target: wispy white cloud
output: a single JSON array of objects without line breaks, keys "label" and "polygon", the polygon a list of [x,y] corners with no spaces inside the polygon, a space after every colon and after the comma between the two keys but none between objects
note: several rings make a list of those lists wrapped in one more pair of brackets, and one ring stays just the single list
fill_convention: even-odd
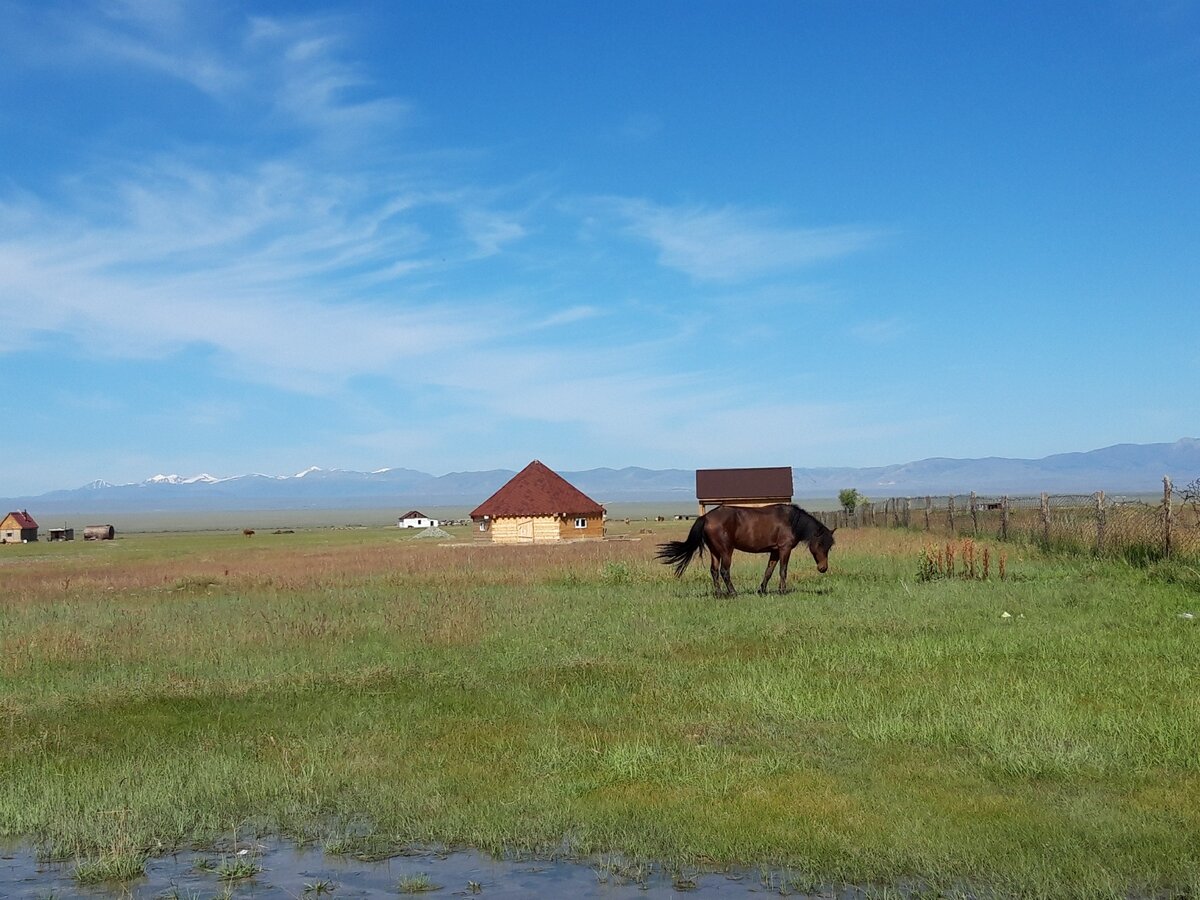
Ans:
[{"label": "wispy white cloud", "polygon": [[649,242],[657,248],[661,265],[681,271],[699,281],[734,282],[801,268],[861,251],[877,241],[881,235],[878,230],[848,226],[797,228],[779,224],[772,213],[735,207],[665,206],[642,199],[609,199],[603,203],[623,222],[628,233]]},{"label": "wispy white cloud", "polygon": [[250,74],[243,62],[208,46],[196,34],[206,20],[204,5],[188,2],[141,2],[137,0],[116,0],[99,6],[97,16],[77,9],[52,18],[56,39],[46,48],[50,58],[60,58],[73,64],[116,63],[140,68],[184,82],[209,95],[222,96],[250,84]]},{"label": "wispy white cloud", "polygon": [[[89,353],[118,357],[162,356],[194,344],[209,347],[238,376],[301,391],[331,390],[360,374],[398,376],[416,360],[468,346],[504,331],[485,298],[422,294],[406,280],[427,268],[496,251],[522,232],[466,190],[446,190],[351,162],[339,167],[300,141],[273,155],[211,154],[195,148],[151,156],[135,152],[65,177],[56,203],[25,190],[0,194],[0,298],[0,352],[27,347],[57,335]],[[318,37],[314,22],[254,22],[249,43],[272,43],[249,54],[236,43],[224,57],[198,41],[182,53],[186,20],[150,4],[114,4],[109,15],[65,26],[72,40],[91,49],[92,59],[150,68],[213,90],[188,60],[213,59],[215,68],[235,73],[219,90],[274,91],[276,109],[346,140],[370,141],[352,127],[394,110],[400,104],[348,102],[340,92],[364,81],[336,59],[337,40]],[[443,209],[431,230],[420,213],[435,207]]]},{"label": "wispy white cloud", "polygon": [[247,47],[265,54],[259,65],[274,81],[274,105],[283,117],[316,129],[327,137],[346,140],[378,126],[392,127],[405,124],[412,112],[411,105],[398,97],[380,95],[372,81],[355,66],[344,61],[342,37],[328,20],[264,18],[251,19]]},{"label": "wispy white cloud", "polygon": [[500,252],[506,245],[519,240],[527,235],[526,228],[510,215],[476,208],[464,210],[461,216],[461,222],[468,238],[477,248],[480,255],[491,256]]},{"label": "wispy white cloud", "polygon": [[577,305],[563,309],[548,316],[535,323],[534,328],[549,328],[571,324],[592,319],[602,315],[602,311],[593,305]]},{"label": "wispy white cloud", "polygon": [[865,343],[880,344],[892,343],[905,337],[910,332],[910,326],[906,321],[898,317],[887,318],[862,321],[850,327],[850,335]]},{"label": "wispy white cloud", "polygon": [[[425,417],[450,431],[522,421],[572,428],[599,442],[669,451],[680,441],[727,445],[731,456],[744,430],[774,420],[831,427],[840,416],[818,405],[759,399],[758,391],[707,378],[685,349],[706,302],[726,303],[716,291],[695,300],[685,315],[602,296],[574,263],[602,267],[605,245],[627,245],[630,236],[656,247],[661,265],[725,287],[758,278],[752,289],[771,292],[769,277],[862,250],[877,238],[869,228],[790,228],[771,213],[730,207],[668,206],[632,199],[571,201],[531,175],[529,184],[477,187],[417,168],[377,131],[406,122],[411,106],[401,98],[381,94],[362,71],[344,60],[346,44],[328,20],[258,18],[238,24],[239,41],[212,42],[188,32],[196,12],[130,2],[106,16],[64,26],[94,64],[129,66],[189,84],[245,117],[266,110],[272,149],[183,147],[106,157],[63,178],[54,203],[29,191],[0,190],[0,299],[0,353],[53,341],[66,352],[114,358],[160,358],[196,347],[229,378],[380,408],[358,443],[381,446],[417,431],[431,449],[453,441],[397,425],[385,399],[352,398],[356,379],[383,379],[398,392],[427,392],[450,401]],[[245,412],[221,399],[207,399],[179,413],[191,425],[219,424]],[[761,453],[783,453],[795,430],[768,429]],[[589,247],[567,247],[570,219],[582,210]],[[504,290],[494,286],[491,265],[506,274]],[[346,152],[327,152],[338,141]]]},{"label": "wispy white cloud", "polygon": [[242,17],[219,5],[189,0],[154,2],[116,0],[93,9],[49,14],[34,26],[45,30],[39,50],[27,54],[27,63],[87,68],[119,66],[186,84],[229,108],[260,105],[278,127],[303,127],[327,142],[342,146],[368,132],[399,127],[408,123],[413,106],[402,98],[385,94],[349,57],[343,33],[345,23],[333,17],[273,16]]}]

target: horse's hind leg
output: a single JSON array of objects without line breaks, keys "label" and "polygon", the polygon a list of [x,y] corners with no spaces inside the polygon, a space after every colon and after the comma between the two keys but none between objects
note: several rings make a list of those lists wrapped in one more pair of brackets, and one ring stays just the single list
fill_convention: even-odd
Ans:
[{"label": "horse's hind leg", "polygon": [[780,558],[778,551],[771,551],[769,559],[758,593],[763,594],[767,593],[767,588],[777,563]]},{"label": "horse's hind leg", "polygon": [[710,570],[713,587],[713,594],[721,594],[720,579],[721,572],[720,563],[720,556],[716,553],[710,552]]},{"label": "horse's hind leg", "polygon": [[722,555],[721,564],[721,575],[725,584],[726,592],[729,596],[734,596],[736,593],[731,577],[731,569],[732,551]]}]

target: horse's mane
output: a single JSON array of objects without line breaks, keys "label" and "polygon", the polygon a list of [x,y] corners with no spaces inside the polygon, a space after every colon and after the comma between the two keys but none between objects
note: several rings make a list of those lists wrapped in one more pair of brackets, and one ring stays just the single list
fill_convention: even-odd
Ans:
[{"label": "horse's mane", "polygon": [[805,541],[830,531],[820,520],[795,504],[790,504],[787,508],[788,522],[797,540]]}]

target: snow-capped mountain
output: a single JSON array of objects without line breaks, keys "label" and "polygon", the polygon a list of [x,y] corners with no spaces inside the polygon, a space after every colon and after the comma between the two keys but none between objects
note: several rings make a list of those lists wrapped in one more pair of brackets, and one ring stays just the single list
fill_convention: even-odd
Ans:
[{"label": "snow-capped mountain", "polygon": [[[99,479],[77,489],[55,491],[35,497],[0,498],[0,508],[38,510],[42,512],[102,510],[106,511],[379,508],[430,505],[472,507],[487,498],[516,473],[506,469],[433,475],[407,468],[384,468],[366,472],[313,467],[291,475],[252,474],[236,476],[159,474],[138,483],[115,485]],[[855,487],[869,497],[938,495],[976,491],[982,494],[1089,493],[1096,491],[1149,494],[1162,490],[1162,477],[1169,474],[1179,487],[1200,476],[1200,440],[1187,438],[1171,443],[1118,445],[1088,452],[1059,454],[1035,460],[992,457],[980,459],[935,458],[875,468],[793,468],[794,494],[799,499],[833,498],[842,488]],[[694,497],[694,470],[627,468],[561,472],[574,486],[603,503],[645,500],[689,503]]]},{"label": "snow-capped mountain", "polygon": [[194,484],[199,483],[212,484],[226,479],[220,479],[205,473],[197,475],[185,478],[175,474],[167,475],[158,474],[148,479],[142,483],[149,484]]}]

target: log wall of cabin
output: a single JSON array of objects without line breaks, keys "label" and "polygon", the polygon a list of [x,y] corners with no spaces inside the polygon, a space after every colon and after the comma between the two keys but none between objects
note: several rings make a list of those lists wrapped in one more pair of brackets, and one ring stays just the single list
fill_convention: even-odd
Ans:
[{"label": "log wall of cabin", "polygon": [[[564,540],[591,539],[601,539],[604,535],[604,521],[602,515],[586,515],[568,514],[559,521],[560,537]],[[587,524],[585,528],[577,528],[575,524],[577,518],[586,518]]]},{"label": "log wall of cabin", "polygon": [[[599,539],[604,535],[603,516],[580,516],[569,514],[564,516],[543,516],[501,517],[490,521],[487,531],[479,531],[476,523],[475,539],[504,544],[549,543],[566,540]],[[586,528],[575,528],[576,518],[587,518]]]}]

